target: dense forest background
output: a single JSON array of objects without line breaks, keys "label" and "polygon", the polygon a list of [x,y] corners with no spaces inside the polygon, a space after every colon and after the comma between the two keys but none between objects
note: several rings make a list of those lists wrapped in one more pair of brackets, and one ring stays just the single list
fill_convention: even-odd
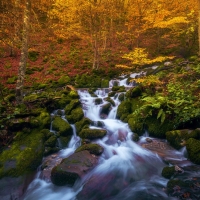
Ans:
[{"label": "dense forest background", "polygon": [[[25,81],[25,85],[32,85],[38,82],[43,83],[59,79],[61,72],[73,76],[84,73],[91,73],[92,70],[109,73],[109,70],[120,70],[114,66],[134,66],[128,60],[134,59],[135,54],[141,53],[147,55],[150,60],[160,56],[166,57],[171,56],[182,57],[186,58],[190,56],[198,53],[198,0],[171,0],[167,1],[161,0],[73,0],[36,0],[30,3],[30,0],[1,0],[0,5],[0,16],[1,20],[0,39],[0,49],[1,83],[10,88],[15,88],[19,65],[25,65],[27,71]],[[19,59],[27,48],[28,61]],[[122,59],[122,57],[130,59]],[[139,50],[134,52],[135,49]]]}]

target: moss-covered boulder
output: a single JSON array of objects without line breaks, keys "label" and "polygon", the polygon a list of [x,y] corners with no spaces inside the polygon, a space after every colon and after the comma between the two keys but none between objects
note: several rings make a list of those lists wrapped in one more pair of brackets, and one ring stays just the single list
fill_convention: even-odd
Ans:
[{"label": "moss-covered boulder", "polygon": [[65,114],[68,115],[70,114],[72,110],[80,106],[81,104],[79,100],[77,99],[72,100],[67,106],[66,106],[64,110],[65,110]]},{"label": "moss-covered boulder", "polygon": [[153,117],[147,117],[149,118],[145,119],[145,127],[146,127],[148,131],[150,136],[161,138],[165,138],[166,137],[165,135],[167,131],[172,130],[173,130],[174,126],[173,122],[169,121],[170,120],[165,120],[164,123],[161,123],[160,120],[155,117],[151,116]]},{"label": "moss-covered boulder", "polygon": [[57,116],[56,116],[53,121],[52,126],[53,130],[57,131],[57,135],[58,134],[61,136],[68,136],[73,134],[73,132],[72,128],[69,123],[62,119],[61,117]]},{"label": "moss-covered boulder", "polygon": [[89,129],[84,129],[80,132],[79,136],[84,139],[95,139],[102,138],[106,135],[107,131],[103,129],[91,129],[87,128]]},{"label": "moss-covered boulder", "polygon": [[100,155],[102,154],[104,149],[103,148],[103,147],[97,144],[93,144],[91,143],[89,144],[85,144],[76,149],[75,153],[76,152],[80,152],[81,151],[88,150],[91,154]]},{"label": "moss-covered boulder", "polygon": [[71,115],[66,115],[67,120],[71,123],[73,124],[81,120],[84,116],[84,115],[83,111],[81,107],[79,107],[74,109],[73,109],[70,114]]},{"label": "moss-covered boulder", "polygon": [[103,102],[102,98],[96,98],[94,101],[96,106],[97,105],[104,103]]},{"label": "moss-covered boulder", "polygon": [[112,106],[115,106],[115,104],[114,100],[109,97],[105,97],[107,98],[104,98],[104,100],[110,103],[111,103]]},{"label": "moss-covered boulder", "polygon": [[134,98],[140,96],[141,96],[142,92],[142,90],[140,86],[137,86],[130,89],[130,90],[126,92],[126,97],[129,98]]},{"label": "moss-covered boulder", "polygon": [[119,92],[125,92],[126,91],[124,86],[113,86],[112,89],[112,91]]},{"label": "moss-covered boulder", "polygon": [[75,125],[77,133],[78,135],[80,133],[82,129],[84,129],[89,128],[89,124],[90,125],[92,121],[88,118],[85,117],[83,118],[79,121],[75,123]]},{"label": "moss-covered boulder", "polygon": [[112,91],[108,93],[109,98],[110,97],[114,97],[116,93],[116,91]]},{"label": "moss-covered boulder", "polygon": [[47,138],[49,139],[45,141],[44,145],[50,147],[55,147],[57,141],[57,137],[55,135],[51,136],[50,138]]},{"label": "moss-covered boulder", "polygon": [[143,122],[140,122],[138,119],[134,118],[129,118],[128,121],[129,128],[130,128],[132,132],[139,134],[137,135],[142,135],[143,134],[145,130],[144,127]]},{"label": "moss-covered boulder", "polygon": [[186,143],[186,147],[188,154],[188,158],[193,162],[197,164],[200,164],[200,141],[193,138],[189,138],[191,139],[188,139]]},{"label": "moss-covered boulder", "polygon": [[0,154],[0,178],[6,176],[10,176],[15,177],[23,175],[27,173],[29,173],[37,169],[37,168],[41,163],[43,157],[44,151],[44,134],[42,133],[38,130],[31,130],[33,131],[27,133],[25,132],[17,132],[14,138],[14,140],[11,146]]},{"label": "moss-covered boulder", "polygon": [[64,75],[62,76],[58,79],[58,86],[65,86],[65,85],[70,83],[70,81],[71,81],[69,76]]},{"label": "moss-covered boulder", "polygon": [[59,164],[52,169],[51,174],[51,180],[54,184],[59,186],[68,185],[74,185],[77,179],[81,178],[84,175],[89,171],[96,166],[97,162],[97,157],[95,157],[88,152],[90,151],[85,150],[73,154],[67,158],[63,159],[60,164]]},{"label": "moss-covered boulder", "polygon": [[121,102],[124,101],[125,97],[125,95],[126,94],[123,93],[119,94],[118,98]]},{"label": "moss-covered boulder", "polygon": [[131,113],[131,108],[132,106],[130,102],[128,101],[124,101],[118,106],[117,113],[116,117],[124,122],[125,122],[129,121],[127,120],[127,116]]},{"label": "moss-covered boulder", "polygon": [[199,137],[199,133],[198,131],[194,131],[187,129],[181,129],[183,130],[178,130],[170,131],[166,132],[166,137],[167,141],[171,144],[170,145],[177,149],[179,149],[183,147],[184,145],[185,147],[186,142],[189,138],[193,138],[197,139]]},{"label": "moss-covered boulder", "polygon": [[138,142],[139,140],[139,135],[136,133],[135,132],[132,136],[132,140],[135,142]]},{"label": "moss-covered boulder", "polygon": [[162,171],[162,176],[165,178],[169,179],[174,175],[176,171],[175,170],[175,166],[170,166],[172,167],[166,166],[168,167],[164,167]]},{"label": "moss-covered boulder", "polygon": [[103,105],[100,111],[100,117],[102,118],[106,118],[112,108],[110,103],[107,103]]}]

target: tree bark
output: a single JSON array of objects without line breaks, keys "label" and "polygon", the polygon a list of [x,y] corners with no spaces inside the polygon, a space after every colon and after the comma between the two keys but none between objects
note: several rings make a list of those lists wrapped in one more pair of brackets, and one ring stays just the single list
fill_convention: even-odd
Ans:
[{"label": "tree bark", "polygon": [[23,100],[23,91],[25,76],[26,68],[28,53],[28,41],[29,37],[30,21],[30,16],[31,4],[30,0],[26,0],[24,13],[23,26],[22,44],[21,51],[21,56],[19,65],[18,76],[16,87],[16,100],[18,104],[21,104]]}]

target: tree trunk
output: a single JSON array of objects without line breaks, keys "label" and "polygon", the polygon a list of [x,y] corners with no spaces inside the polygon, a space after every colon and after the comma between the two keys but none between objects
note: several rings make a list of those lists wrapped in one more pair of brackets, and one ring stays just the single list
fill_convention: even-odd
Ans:
[{"label": "tree trunk", "polygon": [[24,83],[26,68],[28,53],[28,43],[30,24],[30,16],[31,4],[30,0],[26,0],[24,13],[23,26],[22,44],[21,51],[21,56],[19,66],[17,83],[16,88],[16,100],[18,104],[21,104],[23,100],[23,91]]}]

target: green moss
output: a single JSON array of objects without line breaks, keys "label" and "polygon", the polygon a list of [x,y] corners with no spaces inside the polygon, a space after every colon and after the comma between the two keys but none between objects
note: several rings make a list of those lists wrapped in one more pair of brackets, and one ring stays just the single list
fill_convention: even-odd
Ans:
[{"label": "green moss", "polygon": [[107,79],[102,79],[101,82],[101,88],[108,88],[109,86],[109,80]]},{"label": "green moss", "polygon": [[71,111],[71,115],[66,115],[66,117],[69,122],[74,124],[75,123],[79,121],[83,118],[84,114],[82,109],[83,108],[80,107],[76,108]]},{"label": "green moss", "polygon": [[78,135],[80,133],[82,129],[87,128],[89,128],[90,123],[91,125],[91,120],[87,118],[84,117],[83,119],[78,122],[75,123],[75,125],[77,133]]},{"label": "green moss", "polygon": [[128,120],[128,124],[132,132],[139,134],[137,135],[142,135],[144,132],[144,128],[143,123],[138,120],[139,119],[133,118],[129,118]]},{"label": "green moss", "polygon": [[57,141],[57,137],[55,135],[51,136],[48,140],[45,141],[44,145],[50,147],[55,147]]},{"label": "green moss", "polygon": [[78,148],[77,148],[75,152],[79,152],[82,151],[87,150],[92,154],[98,155],[102,154],[104,149],[100,145],[96,144],[87,144],[83,145]]},{"label": "green moss", "polygon": [[72,127],[71,127],[69,123],[62,119],[61,117],[57,116],[53,121],[52,126],[53,130],[57,131],[59,135],[64,136],[72,135],[73,133]]},{"label": "green moss", "polygon": [[65,114],[68,115],[72,112],[71,111],[79,106],[80,106],[81,103],[80,102],[78,99],[74,99],[76,100],[73,100],[66,106],[64,110],[65,110]]},{"label": "green moss", "polygon": [[175,167],[174,166],[170,167],[166,166],[168,167],[164,167],[162,171],[162,176],[165,178],[170,179],[175,173]]},{"label": "green moss", "polygon": [[189,159],[193,162],[197,164],[200,164],[200,141],[193,138],[191,138],[187,140],[186,145],[187,150]]},{"label": "green moss", "polygon": [[112,89],[112,91],[119,92],[125,92],[126,91],[124,86],[113,86]]},{"label": "green moss", "polygon": [[[50,114],[47,112],[44,111],[42,112],[41,113],[38,117],[37,116],[34,122],[32,122],[32,123],[36,122],[34,123],[38,123],[39,126],[41,126],[41,128],[49,128],[50,126],[51,121]],[[35,124],[31,124],[33,125]]]},{"label": "green moss", "polygon": [[171,145],[175,148],[178,149],[180,149],[189,138],[195,138],[197,139],[199,137],[198,130],[196,130],[192,131],[188,129],[184,129],[182,130],[178,130],[170,131],[166,132],[166,138],[170,144]]},{"label": "green moss", "polygon": [[178,179],[172,179],[168,181],[167,185],[167,189],[168,193],[170,193],[174,192],[174,188],[175,186],[179,186],[180,188],[184,187],[188,187],[189,185],[183,181]]},{"label": "green moss", "polygon": [[114,97],[116,93],[115,91],[111,91],[113,92],[109,92],[108,95],[110,97]]},{"label": "green moss", "polygon": [[116,106],[115,105],[114,99],[113,101],[110,97],[106,97],[105,99],[104,97],[104,100],[110,103],[111,103],[112,106]]},{"label": "green moss", "polygon": [[30,172],[31,171],[36,170],[37,168],[41,163],[43,157],[44,149],[43,140],[44,142],[44,135],[38,130],[33,130],[30,134],[25,134],[22,132],[16,137],[11,146],[9,149],[3,151],[0,155],[0,164],[1,162],[0,171],[0,177],[7,176],[19,176]]},{"label": "green moss", "polygon": [[124,93],[120,93],[122,94],[119,94],[118,98],[121,102],[124,101],[125,96]]},{"label": "green moss", "polygon": [[134,98],[140,96],[141,96],[142,92],[142,90],[140,86],[136,86],[138,87],[134,87],[130,89],[130,90],[126,92],[126,97],[129,98]]},{"label": "green moss", "polygon": [[73,99],[78,99],[79,97],[78,92],[74,90],[71,90],[69,94],[69,97]]},{"label": "green moss", "polygon": [[107,103],[103,105],[100,112],[100,115],[108,115],[111,109],[111,104],[109,103]]},{"label": "green moss", "polygon": [[61,76],[59,80],[58,78],[58,85],[61,86],[65,86],[65,85],[70,83],[70,81],[71,81],[69,76],[63,75],[65,76]]},{"label": "green moss", "polygon": [[64,136],[66,137],[60,136],[58,139],[59,143],[58,141],[60,147],[62,148],[66,148],[68,145],[70,141],[71,137],[72,136]]},{"label": "green moss", "polygon": [[98,105],[103,103],[102,98],[97,98],[93,101],[95,101],[95,105]]},{"label": "green moss", "polygon": [[102,129],[84,129],[80,132],[79,136],[84,139],[93,139],[102,138],[106,135],[107,131]]},{"label": "green moss", "polygon": [[[117,118],[123,121],[127,120],[126,119],[126,117],[124,117],[124,115],[127,116],[131,113],[131,103],[128,101],[124,101],[118,106],[117,113]],[[122,116],[123,114],[123,118]]]},{"label": "green moss", "polygon": [[138,142],[139,140],[139,135],[136,133],[135,132],[132,136],[132,140],[135,142]]},{"label": "green moss", "polygon": [[174,126],[173,122],[165,120],[163,124],[161,124],[160,120],[155,118],[156,117],[150,117],[145,120],[145,125],[146,125],[150,136],[161,138],[165,138],[165,133],[170,130],[173,130]]}]

